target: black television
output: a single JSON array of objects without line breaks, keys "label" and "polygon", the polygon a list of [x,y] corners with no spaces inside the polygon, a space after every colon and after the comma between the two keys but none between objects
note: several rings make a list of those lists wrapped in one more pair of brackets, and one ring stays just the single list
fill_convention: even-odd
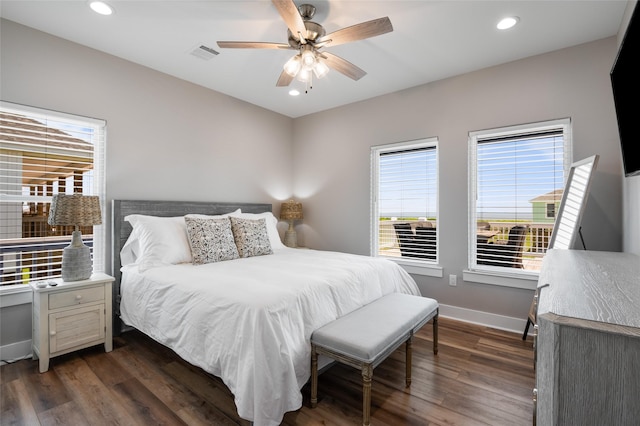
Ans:
[{"label": "black television", "polygon": [[640,146],[640,110],[637,105],[640,100],[640,63],[638,62],[640,50],[640,14],[637,4],[631,17],[610,74],[620,140],[624,172],[626,177],[640,175],[640,156],[637,151]]}]

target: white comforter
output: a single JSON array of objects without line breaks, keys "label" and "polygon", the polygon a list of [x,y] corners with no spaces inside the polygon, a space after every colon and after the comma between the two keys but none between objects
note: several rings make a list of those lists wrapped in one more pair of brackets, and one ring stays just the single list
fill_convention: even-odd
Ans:
[{"label": "white comforter", "polygon": [[285,412],[301,408],[302,398],[300,390],[310,377],[310,336],[315,329],[388,293],[399,292],[421,295],[415,281],[396,263],[383,259],[340,253],[288,248],[276,250],[274,254],[196,266],[185,264],[158,267],[139,273],[136,266],[123,267],[121,313],[123,321],[171,348],[187,361],[221,378],[233,393],[239,416],[254,422],[256,426],[280,424]]}]

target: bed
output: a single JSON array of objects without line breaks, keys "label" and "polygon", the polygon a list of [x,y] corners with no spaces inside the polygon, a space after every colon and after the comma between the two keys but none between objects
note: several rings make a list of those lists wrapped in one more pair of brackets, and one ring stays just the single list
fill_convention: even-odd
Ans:
[{"label": "bed", "polygon": [[[115,330],[137,329],[171,349],[188,362],[222,379],[233,394],[239,416],[259,426],[280,424],[285,413],[300,408],[302,403],[301,388],[310,378],[310,336],[314,330],[386,294],[395,292],[421,295],[415,281],[398,265],[388,260],[342,253],[285,247],[280,240],[270,204],[114,200],[112,213],[114,290]],[[227,221],[231,224],[237,255],[228,248],[212,250],[207,245],[218,244],[228,236]]]}]

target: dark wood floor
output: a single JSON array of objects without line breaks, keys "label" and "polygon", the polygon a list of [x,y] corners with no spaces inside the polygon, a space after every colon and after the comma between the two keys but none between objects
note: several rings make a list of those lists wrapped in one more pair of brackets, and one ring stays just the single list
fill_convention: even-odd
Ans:
[{"label": "dark wood floor", "polygon": [[[0,367],[0,419],[2,425],[231,425],[249,425],[237,417],[231,393],[220,380],[185,362],[172,352],[134,330],[114,339],[114,350],[108,354],[99,346],[51,359],[49,372],[39,374],[37,361],[25,360]],[[430,323],[414,337],[413,380],[410,388],[404,387],[404,345],[375,369],[372,394],[372,425],[529,425],[532,421],[532,391],[534,383],[532,340],[523,342],[520,335],[440,318],[439,353],[435,358],[432,351],[432,328]],[[361,425],[361,377],[359,371],[337,364],[319,377],[319,405],[314,409],[309,408],[309,389],[303,388],[304,401],[302,409],[285,414],[283,425]]]}]

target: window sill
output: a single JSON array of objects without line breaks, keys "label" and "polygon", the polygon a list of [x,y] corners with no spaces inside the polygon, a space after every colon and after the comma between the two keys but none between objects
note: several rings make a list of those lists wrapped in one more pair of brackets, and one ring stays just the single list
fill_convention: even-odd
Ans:
[{"label": "window sill", "polygon": [[437,264],[418,261],[403,260],[395,259],[391,260],[398,264],[410,274],[426,276],[442,278],[443,276],[443,268]]},{"label": "window sill", "polygon": [[32,303],[32,290],[30,286],[25,284],[18,284],[5,286],[0,287],[0,308],[19,305]]},{"label": "window sill", "polygon": [[506,272],[478,271],[474,270],[463,270],[463,280],[466,281],[484,284],[531,290],[536,290],[538,279],[538,273],[524,274],[510,274]]}]

